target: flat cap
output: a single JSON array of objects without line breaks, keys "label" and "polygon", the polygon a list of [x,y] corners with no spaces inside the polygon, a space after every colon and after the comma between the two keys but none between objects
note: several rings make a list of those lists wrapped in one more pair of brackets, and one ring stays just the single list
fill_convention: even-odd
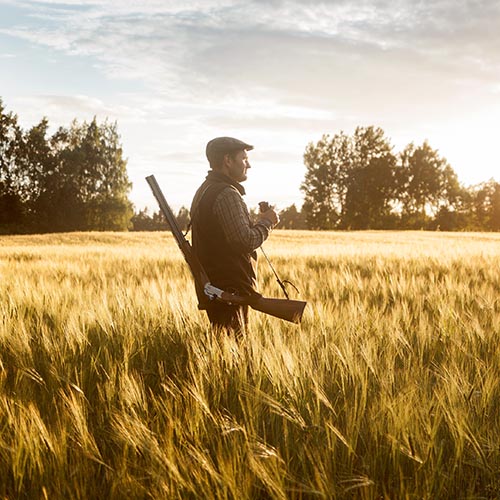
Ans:
[{"label": "flat cap", "polygon": [[209,141],[206,146],[206,154],[207,158],[210,163],[217,161],[225,154],[237,151],[246,150],[251,150],[255,147],[235,138],[229,137],[218,137]]}]

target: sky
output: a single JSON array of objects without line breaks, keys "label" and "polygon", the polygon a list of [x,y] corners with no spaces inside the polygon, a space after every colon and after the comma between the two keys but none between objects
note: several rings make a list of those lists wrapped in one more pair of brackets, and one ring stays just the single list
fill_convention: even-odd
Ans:
[{"label": "sky", "polygon": [[318,141],[323,134],[353,133],[357,126],[381,126],[397,154],[410,142],[420,145],[425,140],[449,162],[465,186],[493,179],[500,181],[500,2],[496,0],[240,0],[0,0],[0,96],[7,110],[15,112],[21,125],[27,129],[47,116],[53,131],[76,120],[116,121],[133,186],[130,197],[137,209],[158,210],[144,177],[154,173],[172,207],[189,206],[193,195],[209,168],[204,154],[207,141],[216,136],[234,136],[256,147],[248,154],[252,167],[245,185],[249,207],[265,200],[281,208],[304,201],[300,187],[306,173],[302,155],[308,143]]}]

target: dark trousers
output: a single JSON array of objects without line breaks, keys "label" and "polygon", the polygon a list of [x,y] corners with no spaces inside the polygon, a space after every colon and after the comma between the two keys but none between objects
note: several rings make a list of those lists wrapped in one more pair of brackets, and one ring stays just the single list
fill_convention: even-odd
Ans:
[{"label": "dark trousers", "polygon": [[206,311],[210,322],[213,327],[218,329],[236,333],[237,337],[241,335],[247,326],[248,322],[248,306],[232,305],[214,300],[214,301],[208,304]]}]

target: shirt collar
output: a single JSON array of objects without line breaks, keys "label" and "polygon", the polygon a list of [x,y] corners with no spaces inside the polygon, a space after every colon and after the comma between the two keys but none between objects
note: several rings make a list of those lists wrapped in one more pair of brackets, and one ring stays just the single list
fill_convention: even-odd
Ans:
[{"label": "shirt collar", "polygon": [[242,196],[246,194],[244,187],[239,183],[235,181],[228,176],[220,172],[214,171],[215,170],[210,170],[207,175],[206,180],[212,182],[220,182],[229,184],[235,187],[239,191]]}]

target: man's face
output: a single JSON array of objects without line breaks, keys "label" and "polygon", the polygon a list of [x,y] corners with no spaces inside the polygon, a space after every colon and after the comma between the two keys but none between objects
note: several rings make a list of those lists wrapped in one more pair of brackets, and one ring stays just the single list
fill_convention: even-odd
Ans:
[{"label": "man's face", "polygon": [[247,170],[251,168],[250,164],[248,160],[247,152],[243,150],[236,153],[232,155],[226,155],[224,164],[226,168],[226,174],[232,179],[237,182],[241,182],[247,180]]}]

